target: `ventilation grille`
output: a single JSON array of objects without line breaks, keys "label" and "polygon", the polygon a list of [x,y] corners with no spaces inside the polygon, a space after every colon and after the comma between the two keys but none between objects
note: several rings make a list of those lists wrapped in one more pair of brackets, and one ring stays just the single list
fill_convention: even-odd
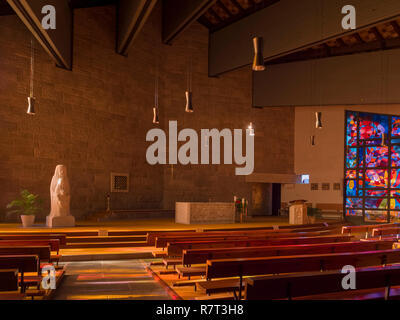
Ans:
[{"label": "ventilation grille", "polygon": [[111,192],[129,192],[129,174],[121,173],[111,173]]}]

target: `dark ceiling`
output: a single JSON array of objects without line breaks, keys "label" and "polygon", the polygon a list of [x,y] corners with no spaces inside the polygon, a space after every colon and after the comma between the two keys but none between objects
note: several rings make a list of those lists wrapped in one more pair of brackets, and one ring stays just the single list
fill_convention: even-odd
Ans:
[{"label": "dark ceiling", "polygon": [[[400,19],[393,19],[392,21],[379,24],[364,30],[358,30],[352,34],[347,35],[336,39],[331,39],[321,44],[298,51],[268,62],[268,64],[276,64],[302,60],[315,59],[365,52],[376,51],[396,48],[400,48]],[[198,21],[209,29],[211,33],[223,28],[260,10],[279,2],[279,0],[216,0],[214,4],[200,17]],[[72,8],[86,8],[100,6],[115,5],[119,0],[69,0]],[[0,0],[0,16],[16,14],[8,4],[6,0]]]},{"label": "dark ceiling", "polygon": [[[233,23],[251,14],[267,7],[279,1],[280,0],[217,0],[216,2],[198,21],[205,26],[212,32],[216,31]],[[72,8],[86,8],[99,6],[114,5],[119,1],[117,0],[69,0]],[[15,13],[5,0],[0,0],[0,16],[7,15],[12,15]]]}]

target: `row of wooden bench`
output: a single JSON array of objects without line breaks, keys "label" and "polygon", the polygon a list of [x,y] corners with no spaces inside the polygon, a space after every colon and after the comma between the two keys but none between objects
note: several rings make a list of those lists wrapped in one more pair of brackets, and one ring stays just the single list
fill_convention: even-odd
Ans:
[{"label": "row of wooden bench", "polygon": [[[57,267],[61,256],[59,253],[61,244],[66,244],[66,235],[40,234],[41,235],[24,234],[10,234],[0,233],[0,271],[1,275],[0,288],[0,300],[9,299],[21,299],[27,296],[34,298],[36,296],[44,296],[47,292],[39,288],[42,280],[42,267],[56,263],[55,269],[58,269],[57,274],[60,279],[64,271]],[[26,289],[34,286],[35,290],[28,290]]]},{"label": "row of wooden bench", "polygon": [[[206,280],[186,281],[178,281],[175,285],[193,285],[209,294],[225,293],[231,291],[240,300],[245,277],[251,277],[246,280],[245,299],[284,299],[323,293],[343,292],[339,286],[343,277],[339,270],[347,264],[359,268],[376,266],[375,268],[361,269],[361,280],[367,274],[374,277],[373,284],[364,284],[358,289],[366,289],[386,287],[386,294],[380,296],[388,298],[388,288],[393,285],[398,285],[395,276],[388,276],[396,273],[398,269],[386,266],[392,264],[400,263],[400,250],[392,250],[394,238],[383,240],[355,241],[353,230],[340,235],[334,235],[334,228],[330,229],[326,226],[315,230],[284,232],[267,231],[261,235],[254,231],[241,234],[243,238],[237,239],[238,235],[227,232],[212,236],[200,236],[196,234],[178,234],[156,235],[154,245],[160,240],[160,247],[167,245],[166,257],[163,261],[167,268],[170,264],[179,265],[176,270],[180,277],[191,276],[205,276]],[[307,292],[296,288],[300,283],[304,283],[303,274],[323,288],[318,291],[313,284]],[[279,286],[282,290],[272,290],[268,289],[271,283]],[[382,285],[382,273],[390,280]],[[328,284],[337,278],[341,275],[340,281],[334,285]],[[291,276],[275,276],[284,273],[295,273]],[[270,276],[255,278],[251,276],[268,275]],[[257,292],[261,290],[267,292],[263,295]],[[284,281],[287,285],[278,285]]]}]

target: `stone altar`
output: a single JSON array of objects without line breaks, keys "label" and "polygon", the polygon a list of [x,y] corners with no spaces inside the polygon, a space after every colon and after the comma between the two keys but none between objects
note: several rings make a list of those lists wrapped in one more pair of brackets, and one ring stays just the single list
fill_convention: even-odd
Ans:
[{"label": "stone altar", "polygon": [[75,227],[75,219],[70,213],[70,189],[69,182],[67,174],[67,168],[63,165],[58,165],[55,170],[54,176],[51,181],[50,189],[51,209],[50,215],[46,217],[46,222],[47,226],[51,228],[56,227]]},{"label": "stone altar", "polygon": [[176,202],[175,213],[175,222],[183,224],[201,224],[224,223],[235,223],[235,204],[232,202],[225,203],[219,202]]}]

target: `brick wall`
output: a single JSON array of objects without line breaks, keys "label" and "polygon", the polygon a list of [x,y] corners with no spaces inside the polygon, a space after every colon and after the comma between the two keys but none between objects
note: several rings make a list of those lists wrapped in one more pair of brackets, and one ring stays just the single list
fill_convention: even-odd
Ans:
[{"label": "brick wall", "polygon": [[[267,108],[260,110],[251,108],[251,70],[245,68],[217,78],[207,78],[208,31],[197,22],[171,46],[161,45],[161,8],[157,6],[126,58],[115,54],[115,9],[111,7],[75,10],[74,43],[74,67],[72,72],[56,68],[43,49],[36,45],[35,85],[38,113],[34,118],[26,114],[29,79],[30,34],[16,16],[0,17],[0,214],[4,214],[6,205],[24,187],[44,198],[43,218],[49,211],[49,186],[56,164],[67,164],[72,192],[72,212],[76,217],[105,209],[105,195],[110,191],[110,172],[130,172],[130,192],[126,194],[112,194],[112,208],[117,209],[154,208],[173,208],[175,201],[230,201],[234,195],[251,197],[251,184],[244,183],[244,177],[235,177],[233,165],[207,166],[149,166],[144,155],[149,144],[145,140],[147,131],[152,128],[152,108],[154,101],[154,75],[158,65],[160,80],[160,128],[168,128],[168,120],[178,120],[178,129],[191,128],[198,130],[202,128],[246,128],[251,120],[256,127],[255,150],[255,172],[293,173],[293,140],[294,108]],[[193,61],[193,85],[195,113],[185,114],[186,69],[190,56]]]}]

